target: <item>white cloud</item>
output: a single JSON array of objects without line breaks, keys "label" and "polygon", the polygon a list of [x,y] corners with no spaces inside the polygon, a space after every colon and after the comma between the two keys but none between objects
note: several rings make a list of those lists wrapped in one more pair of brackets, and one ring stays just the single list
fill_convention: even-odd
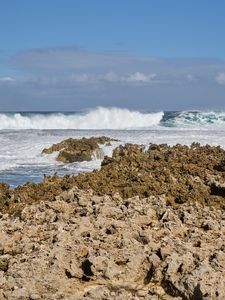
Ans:
[{"label": "white cloud", "polygon": [[138,72],[125,75],[121,74],[118,74],[114,72],[110,72],[106,73],[93,74],[81,73],[73,73],[69,76],[61,78],[49,77],[49,79],[43,77],[39,78],[38,82],[42,84],[42,83],[46,84],[47,83],[53,85],[58,85],[67,83],[70,84],[95,84],[103,82],[108,83],[116,84],[125,83],[148,83],[152,81],[156,76],[156,74],[152,74],[146,75],[143,73]]},{"label": "white cloud", "polygon": [[[193,59],[166,59],[147,56],[135,56],[127,53],[103,52],[91,52],[68,47],[70,48],[58,48],[36,49],[20,52],[9,58],[10,65],[17,70],[22,70],[22,74],[26,74],[26,76],[32,78],[45,76],[50,78],[55,76],[57,81],[61,81],[61,85],[83,85],[88,83],[95,84],[99,83],[103,85],[103,83],[120,84],[125,84],[137,86],[151,83],[181,85],[191,82],[206,83],[213,80],[219,84],[224,84],[224,74],[225,62],[213,59],[209,60]],[[214,74],[218,74],[217,78]]]},{"label": "white cloud", "polygon": [[105,73],[107,74],[97,76],[98,79],[104,81],[106,81],[114,83],[126,82],[129,83],[148,83],[152,81],[156,76],[156,74],[149,74],[147,75],[143,73],[139,72],[137,72],[126,75],[117,74],[113,72],[108,72],[110,73]]},{"label": "white cloud", "polygon": [[104,75],[100,77],[103,78],[101,79],[111,82],[116,82],[120,81],[120,77],[115,73],[113,72],[109,72]]},{"label": "white cloud", "polygon": [[72,74],[72,80],[74,80],[76,82],[81,83],[85,83],[89,81],[89,77],[86,73],[84,74]]},{"label": "white cloud", "polygon": [[216,82],[221,85],[225,85],[225,73],[219,73],[216,77]]},{"label": "white cloud", "polygon": [[135,72],[137,73],[134,73],[126,77],[123,77],[123,80],[127,82],[134,82],[147,83],[152,81],[156,76],[156,74],[152,74],[144,75],[146,74],[139,72]]},{"label": "white cloud", "polygon": [[[175,108],[182,109],[186,107],[192,108],[216,105],[224,108],[224,100],[223,89],[218,89],[218,84],[225,87],[225,61],[212,59],[170,59],[147,56],[134,55],[124,52],[92,52],[71,48],[52,48],[48,49],[36,49],[20,52],[10,57],[5,57],[3,61],[5,73],[0,74],[0,103],[1,109],[14,109],[24,107],[28,109],[77,109],[81,107],[89,107],[95,105],[132,105],[138,107],[144,106],[149,107],[158,107],[161,102],[161,107],[171,110]],[[12,77],[8,76],[13,69],[15,73]]]},{"label": "white cloud", "polygon": [[11,77],[0,77],[0,82],[6,82],[13,81],[15,80]]}]

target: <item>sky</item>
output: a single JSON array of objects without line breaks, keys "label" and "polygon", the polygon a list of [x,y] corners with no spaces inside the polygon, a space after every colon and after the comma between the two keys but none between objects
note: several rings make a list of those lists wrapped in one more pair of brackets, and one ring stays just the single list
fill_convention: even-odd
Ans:
[{"label": "sky", "polygon": [[0,111],[72,111],[99,106],[115,106],[143,110],[181,110],[194,109],[218,110],[225,109],[225,0],[219,0],[79,0],[0,0]]}]

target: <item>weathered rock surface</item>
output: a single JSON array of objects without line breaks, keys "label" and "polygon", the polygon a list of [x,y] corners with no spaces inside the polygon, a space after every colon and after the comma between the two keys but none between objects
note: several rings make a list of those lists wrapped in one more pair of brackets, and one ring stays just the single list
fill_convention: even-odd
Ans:
[{"label": "weathered rock surface", "polygon": [[74,188],[60,194],[52,201],[45,201],[24,207],[19,217],[13,217],[6,214],[0,214],[0,299],[9,299],[13,300],[22,299],[66,299],[70,300],[87,299],[156,299],[200,299],[211,300],[216,299],[225,300],[225,211],[213,206],[208,206],[196,201],[191,206],[185,202],[176,207],[170,205],[165,196],[135,197],[124,199],[117,192],[112,196],[98,196],[91,190],[82,191]]},{"label": "weathered rock surface", "polygon": [[124,198],[129,198],[137,195],[144,197],[162,195],[166,195],[167,201],[173,206],[178,206],[184,203],[192,203],[196,201],[205,205],[212,205],[224,210],[225,206],[225,172],[223,168],[225,157],[225,151],[219,147],[201,146],[195,143],[191,147],[178,145],[171,147],[164,145],[151,145],[147,151],[143,145],[129,145],[117,147],[113,152],[113,156],[104,158],[101,169],[91,173],[81,174],[78,176],[45,176],[44,181],[39,184],[29,183],[18,187],[14,190],[10,190],[5,184],[0,184],[0,207],[2,212],[7,212],[11,214],[18,214],[26,204],[38,203],[42,200],[47,200],[52,201],[58,194],[75,186],[85,190],[90,188],[94,191],[96,195],[112,195],[117,192]]},{"label": "weathered rock surface", "polygon": [[101,170],[77,176],[46,176],[41,184],[28,183],[11,190],[7,184],[0,183],[0,300],[35,299],[66,299],[70,300],[87,299],[185,299],[202,300],[225,299],[225,151],[219,147],[202,146],[194,144],[190,147],[178,145],[171,147],[164,145],[152,145],[146,150],[144,146],[134,145],[120,146],[114,150],[112,158],[104,157]]},{"label": "weathered rock surface", "polygon": [[65,163],[70,163],[80,161],[90,161],[93,157],[94,156],[99,159],[102,159],[104,156],[104,154],[99,146],[99,144],[103,144],[108,143],[113,140],[112,139],[108,137],[103,136],[101,137],[96,137],[77,139],[70,138],[56,144],[54,144],[50,147],[43,150],[42,153],[47,154],[54,153],[52,152],[59,151],[59,153],[56,159]]},{"label": "weathered rock surface", "polygon": [[113,153],[113,158],[105,157],[103,161],[101,170],[90,174],[82,174],[74,179],[76,183],[81,189],[91,188],[99,194],[112,194],[118,191],[124,197],[131,197],[137,195],[144,197],[151,195],[160,195],[165,194],[173,206],[187,201],[197,201],[220,206],[225,207],[225,189],[223,185],[225,182],[225,172],[219,169],[225,157],[225,151],[219,147],[202,146],[193,143],[191,147],[179,145],[171,147],[164,145],[151,145],[147,151],[144,146],[127,144],[126,146],[120,146],[115,149]]},{"label": "weathered rock surface", "polygon": [[0,211],[2,211],[8,207],[9,206],[9,202],[8,204],[10,197],[11,199],[11,193],[9,187],[10,186],[6,183],[1,183],[0,181]]}]

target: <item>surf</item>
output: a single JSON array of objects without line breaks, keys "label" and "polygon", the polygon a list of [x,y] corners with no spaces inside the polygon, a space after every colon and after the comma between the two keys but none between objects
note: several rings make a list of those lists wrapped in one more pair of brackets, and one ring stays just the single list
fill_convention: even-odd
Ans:
[{"label": "surf", "polygon": [[63,113],[49,113],[45,114],[37,113],[11,113],[7,114],[3,113],[0,114],[0,130],[9,129],[58,129],[124,129],[147,128],[160,124],[164,114],[163,112],[151,113],[144,113],[137,111],[132,111],[128,109],[116,108],[117,107],[111,108],[98,107],[85,113],[71,113],[67,114]]}]

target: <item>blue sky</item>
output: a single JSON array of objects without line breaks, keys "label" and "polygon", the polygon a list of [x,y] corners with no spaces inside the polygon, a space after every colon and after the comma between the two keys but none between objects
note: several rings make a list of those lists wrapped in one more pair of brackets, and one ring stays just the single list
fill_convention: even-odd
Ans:
[{"label": "blue sky", "polygon": [[73,110],[96,106],[117,106],[153,110],[165,109],[169,110],[190,109],[225,109],[225,41],[224,37],[225,23],[225,1],[221,0],[169,0],[63,0],[19,0],[0,0],[0,110]]}]

